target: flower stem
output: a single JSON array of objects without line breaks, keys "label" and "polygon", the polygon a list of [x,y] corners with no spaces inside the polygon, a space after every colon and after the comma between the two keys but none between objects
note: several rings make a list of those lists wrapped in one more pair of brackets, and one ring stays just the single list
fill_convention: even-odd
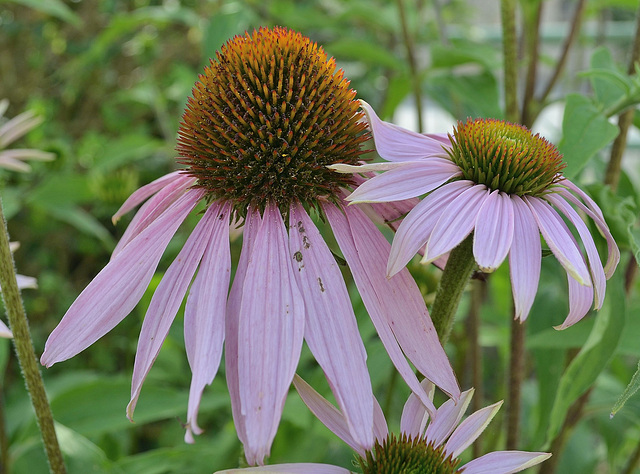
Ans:
[{"label": "flower stem", "polygon": [[435,299],[431,313],[431,317],[442,344],[446,343],[450,335],[456,311],[465,288],[476,265],[473,255],[473,234],[470,234],[465,240],[452,250],[441,278],[440,283]]},{"label": "flower stem", "polygon": [[506,447],[509,450],[516,450],[519,446],[520,417],[521,397],[521,389],[524,377],[524,369],[525,353],[524,349],[525,341],[525,332],[523,322],[513,317],[511,323],[510,352],[509,383],[508,388],[507,434]]},{"label": "flower stem", "polygon": [[9,244],[9,237],[0,199],[0,202],[0,263],[0,286],[12,333],[16,352],[36,416],[43,440],[51,472],[55,474],[67,473],[55,431],[53,418],[45,391],[43,381],[38,366],[19,289],[17,283],[14,263]]},{"label": "flower stem", "polygon": [[515,0],[501,0],[501,14],[502,22],[504,74],[505,110],[505,119],[512,122],[518,122],[519,116],[517,98],[517,44],[515,20]]}]

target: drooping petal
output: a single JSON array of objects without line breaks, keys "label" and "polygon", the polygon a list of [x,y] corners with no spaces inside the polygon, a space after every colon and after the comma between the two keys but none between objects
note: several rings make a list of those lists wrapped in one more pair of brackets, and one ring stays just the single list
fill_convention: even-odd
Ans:
[{"label": "drooping petal", "polygon": [[467,189],[455,198],[444,211],[432,231],[426,246],[425,253],[421,262],[424,264],[429,263],[453,249],[467,237],[474,228],[480,208],[489,195],[489,190],[483,185],[476,185]]},{"label": "drooping petal", "polygon": [[352,165],[341,163],[331,165],[327,165],[327,168],[331,169],[339,173],[369,173],[373,174],[372,172],[391,170],[392,169],[405,167],[409,162],[381,162],[379,163],[364,163],[360,165]]},{"label": "drooping petal", "polygon": [[514,231],[514,215],[513,206],[509,195],[496,190],[487,197],[479,211],[475,227],[473,246],[473,253],[480,270],[487,273],[492,272],[498,268],[506,257],[512,243]]},{"label": "drooping petal", "polygon": [[238,474],[256,472],[264,474],[294,474],[298,473],[303,474],[350,474],[351,471],[340,467],[330,465],[314,463],[297,463],[295,464],[280,464],[263,466],[246,468],[230,469],[229,470],[217,471],[216,474]]},{"label": "drooping petal", "polygon": [[[600,232],[605,238],[607,242],[608,252],[607,262],[604,267],[605,275],[607,279],[611,278],[620,260],[620,251],[605,221],[599,208],[592,199],[573,184],[572,189],[583,199],[592,205],[587,206],[577,198],[569,191],[560,186],[558,188],[558,193],[564,197],[593,219]],[[563,184],[570,183],[566,179]]]},{"label": "drooping petal", "polygon": [[32,111],[28,110],[14,117],[5,123],[0,128],[0,149],[5,148],[11,143],[30,131],[42,122],[44,117],[38,116]]},{"label": "drooping petal", "polygon": [[159,352],[196,271],[216,223],[217,216],[207,212],[199,222],[194,229],[176,258],[168,268],[152,297],[149,307],[144,318],[140,334],[136,353],[132,380],[131,399],[127,409],[127,416],[131,420],[144,381]]},{"label": "drooping petal", "polygon": [[112,220],[114,224],[124,215],[153,195],[175,180],[179,175],[179,170],[165,175],[141,187],[132,193],[125,201],[118,210],[112,217]]},{"label": "drooping petal", "polygon": [[428,442],[433,442],[435,446],[440,446],[449,436],[459,424],[473,396],[474,390],[473,388],[462,393],[458,402],[452,399],[448,400],[439,407],[431,422],[426,428],[425,437]]},{"label": "drooping petal", "polygon": [[539,281],[542,257],[539,230],[535,219],[526,203],[519,196],[511,196],[514,214],[514,234],[509,259],[511,283],[515,309],[515,318],[521,321],[526,320],[535,298]]},{"label": "drooping petal", "polygon": [[501,401],[477,411],[468,417],[463,421],[458,426],[449,438],[445,446],[445,453],[456,459],[462,452],[476,440],[485,429],[499,410],[503,402]]},{"label": "drooping petal", "polygon": [[231,400],[232,412],[235,427],[238,437],[242,443],[246,445],[246,431],[239,388],[238,369],[238,355],[239,349],[238,326],[240,306],[243,293],[244,281],[246,276],[248,264],[255,244],[255,237],[261,222],[256,210],[250,208],[247,213],[247,217],[244,222],[242,247],[232,286],[229,293],[227,304],[225,322],[225,361],[227,385]]},{"label": "drooping petal", "polygon": [[371,178],[359,186],[346,200],[353,203],[398,201],[420,196],[433,190],[452,178],[460,175],[461,171],[454,163],[449,160],[441,158],[434,158],[427,161],[409,162]]},{"label": "drooping petal", "polygon": [[373,420],[374,418],[373,426],[374,436],[377,441],[381,443],[388,438],[388,428],[384,414],[382,409],[375,397],[372,394],[373,405],[374,409],[374,413]]},{"label": "drooping petal", "polygon": [[393,276],[403,268],[427,242],[436,224],[449,204],[459,195],[466,190],[472,188],[472,183],[468,181],[455,181],[434,191],[417,204],[409,213],[399,225],[391,247],[389,261],[387,267],[387,276]]},{"label": "drooping petal", "polygon": [[295,374],[293,383],[299,395],[310,410],[324,425],[353,449],[361,455],[365,455],[365,450],[353,437],[350,430],[344,415],[300,377]]},{"label": "drooping petal", "polygon": [[569,274],[579,282],[580,284],[590,286],[591,282],[590,275],[580,251],[568,228],[554,209],[545,201],[539,198],[531,197],[525,197],[524,200],[529,206],[541,232],[547,243],[557,259]]},{"label": "drooping petal", "polygon": [[186,191],[192,180],[193,179],[185,176],[177,176],[155,195],[144,204],[135,215],[112,253],[111,259],[114,259],[131,240],[132,240],[160,215]]},{"label": "drooping petal", "polygon": [[253,250],[249,258],[240,304],[238,324],[238,383],[242,412],[245,419],[246,437],[245,452],[249,465],[262,464],[269,453],[271,444],[276,433],[286,398],[299,358],[304,334],[305,312],[303,300],[294,278],[292,260],[289,250],[287,232],[279,210],[272,203],[265,209],[262,222],[256,233]]},{"label": "drooping petal", "polygon": [[545,196],[546,200],[557,207],[569,220],[575,227],[583,243],[588,258],[589,268],[592,280],[595,299],[595,309],[600,309],[604,299],[606,288],[606,278],[602,264],[594,241],[585,223],[577,213],[561,196],[552,193]]},{"label": "drooping petal", "polygon": [[7,338],[13,338],[13,334],[5,324],[4,322],[0,321],[0,337]]},{"label": "drooping petal", "polygon": [[460,468],[459,472],[466,474],[510,474],[518,472],[541,463],[550,457],[551,453],[535,452],[511,451],[499,451],[489,453],[473,460]]},{"label": "drooping petal", "polygon": [[[429,414],[425,407],[416,396],[413,392],[409,396],[403,408],[400,427],[402,433],[407,435],[412,438],[417,438],[422,435],[429,419]],[[420,383],[431,399],[433,398],[435,387],[429,380],[425,379]]]},{"label": "drooping petal", "polygon": [[229,235],[230,205],[213,202],[203,217],[214,220],[213,228],[210,235],[205,237],[208,241],[198,272],[189,292],[185,308],[184,324],[186,352],[193,376],[190,385],[185,442],[193,443],[193,433],[198,434],[202,432],[197,423],[197,415],[202,394],[205,386],[211,384],[217,372],[220,363],[223,347],[225,323],[225,308],[229,285],[231,265]]},{"label": "drooping petal", "polygon": [[556,326],[555,329],[562,330],[568,328],[582,319],[588,312],[593,301],[594,293],[593,288],[589,286],[580,285],[571,275],[567,274],[569,289],[569,314],[561,326]]},{"label": "drooping petal", "polygon": [[[402,350],[421,373],[447,393],[457,399],[459,395],[459,388],[448,359],[441,345],[419,289],[407,269],[403,270],[390,279],[385,278],[385,272],[390,246],[386,239],[361,210],[353,206],[343,208],[343,212],[332,204],[323,206],[339,245],[349,265],[363,301],[378,332],[394,363],[404,377],[407,376],[404,365],[398,358],[394,346],[387,334],[388,328],[392,331]],[[421,400],[428,406],[433,404],[423,398],[426,394],[413,375],[406,380],[418,395],[422,394]]]},{"label": "drooping petal", "polygon": [[305,339],[310,349],[326,375],[339,407],[346,419],[351,433],[357,443],[366,450],[373,447],[373,394],[366,363],[366,352],[360,336],[354,312],[344,280],[335,260],[324,240],[300,203],[291,206],[289,235],[291,257],[294,262],[294,274],[304,299],[306,311]]},{"label": "drooping petal", "polygon": [[421,134],[404,129],[396,125],[380,120],[371,106],[360,99],[360,104],[366,115],[375,142],[376,150],[381,157],[389,161],[412,161],[436,156],[445,158],[448,156],[444,150],[444,144],[441,140],[432,138]]},{"label": "drooping petal", "polygon": [[102,270],[77,298],[47,340],[41,363],[47,367],[57,362],[70,358],[86,348],[113,328],[135,307],[149,284],[160,259],[166,247],[181,223],[202,197],[202,191],[193,190],[184,194],[157,219],[143,231],[115,258]]}]

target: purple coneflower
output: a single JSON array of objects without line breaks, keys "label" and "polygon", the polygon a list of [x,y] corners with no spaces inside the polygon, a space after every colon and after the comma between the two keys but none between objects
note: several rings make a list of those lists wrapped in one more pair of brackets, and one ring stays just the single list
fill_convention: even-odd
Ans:
[{"label": "purple coneflower", "polygon": [[[516,451],[494,451],[462,464],[460,456],[478,437],[489,424],[501,406],[499,402],[479,410],[461,421],[473,395],[473,389],[463,392],[458,403],[450,399],[439,407],[430,421],[429,414],[420,400],[413,393],[409,397],[402,412],[399,436],[389,432],[386,420],[378,404],[374,398],[375,414],[374,424],[376,441],[373,448],[361,445],[349,433],[345,416],[297,375],[293,382],[301,397],[318,419],[353,449],[363,474],[397,474],[409,472],[423,472],[445,474],[487,474],[507,474],[519,472],[542,462],[550,457],[551,453]],[[218,471],[222,474],[253,472],[323,474],[347,474],[352,472],[344,468],[322,464],[300,463]],[[424,389],[433,395],[433,384],[423,380]]]},{"label": "purple coneflower", "polygon": [[[368,135],[354,90],[321,48],[300,34],[283,28],[264,29],[229,40],[197,81],[181,123],[177,149],[184,169],[161,178],[135,192],[116,214],[115,219],[144,201],[113,254],[112,260],[78,297],[48,340],[41,362],[48,366],[77,354],[113,328],[135,307],[148,285],[167,244],[187,215],[203,202],[206,210],[178,256],[168,269],[155,292],[143,322],[136,355],[128,414],[131,418],[142,386],[188,290],[184,319],[186,351],[193,375],[189,399],[186,440],[200,432],[196,418],[202,391],[217,373],[224,341],[226,374],[236,429],[249,464],[262,464],[270,449],[297,363],[304,338],[326,375],[338,403],[345,414],[350,435],[364,446],[373,446],[373,406],[365,354],[347,289],[335,259],[309,215],[311,209],[329,223],[371,318],[396,367],[427,407],[433,407],[406,359],[444,391],[457,398],[460,394],[455,377],[434,329],[421,294],[405,269],[389,280],[384,276],[391,245],[358,207],[347,207],[343,199],[355,182],[352,177],[326,168],[335,163],[357,164]],[[242,218],[244,222],[242,248],[230,291],[229,225]]]},{"label": "purple coneflower", "polygon": [[[611,277],[619,261],[619,251],[598,206],[590,197],[561,174],[565,166],[556,147],[522,126],[498,120],[480,119],[459,122],[452,136],[418,134],[380,120],[368,104],[362,101],[378,154],[389,163],[366,164],[358,167],[340,164],[330,167],[343,172],[385,171],[360,186],[346,199],[352,203],[397,201],[427,194],[406,216],[396,231],[386,272],[390,277],[400,271],[417,252],[423,249],[422,263],[430,263],[451,251],[473,233],[473,256],[482,272],[494,272],[508,255],[516,319],[525,320],[533,303],[539,281],[541,262],[541,234],[552,252],[567,272],[570,310],[560,329],[567,328],[584,317],[593,302],[596,309],[602,307],[607,279]],[[603,267],[592,236],[576,209],[589,216],[607,240],[609,258]],[[584,246],[586,258],[565,219],[573,226]]]}]

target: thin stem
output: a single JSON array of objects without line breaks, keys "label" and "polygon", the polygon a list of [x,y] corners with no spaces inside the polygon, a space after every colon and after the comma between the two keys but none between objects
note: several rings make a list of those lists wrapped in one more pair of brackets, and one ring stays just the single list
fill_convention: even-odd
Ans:
[{"label": "thin stem", "polygon": [[521,408],[521,389],[524,378],[525,344],[525,331],[523,323],[514,317],[511,322],[510,355],[510,362],[508,392],[507,423],[507,434],[506,449],[513,450],[519,447],[520,414]]},{"label": "thin stem", "polygon": [[442,16],[442,7],[439,0],[432,0],[432,4],[434,12],[436,28],[439,40],[442,45],[448,46],[449,42],[448,35],[446,29],[446,23]]},{"label": "thin stem", "polygon": [[[472,373],[472,385],[475,389],[474,397],[472,399],[472,412],[475,412],[483,408],[483,370],[482,351],[479,340],[479,310],[484,300],[486,285],[485,280],[472,280],[471,291],[471,303],[467,319],[467,337],[470,348],[468,353],[469,357],[469,363]],[[473,444],[472,449],[474,458],[480,457],[482,453],[482,447],[481,436],[479,436]]]},{"label": "thin stem", "polygon": [[9,450],[8,447],[9,443],[8,442],[6,430],[5,415],[5,403],[3,389],[4,388],[0,387],[0,474],[8,474],[8,454]]},{"label": "thin stem", "polygon": [[56,435],[53,418],[45,391],[43,381],[38,366],[19,289],[17,283],[13,258],[9,245],[9,237],[0,199],[0,259],[0,286],[12,333],[16,352],[36,416],[43,440],[51,472],[55,474],[67,473]]},{"label": "thin stem", "polygon": [[555,68],[549,81],[538,101],[544,103],[559,78],[565,66],[569,51],[578,35],[581,25],[585,9],[586,0],[579,0],[572,19],[570,32],[566,39],[559,59],[557,60]]},{"label": "thin stem", "polygon": [[640,462],[640,444],[639,442],[633,453],[629,459],[624,469],[621,474],[632,474],[636,469],[636,468]]},{"label": "thin stem", "polygon": [[400,18],[403,38],[407,54],[407,60],[409,65],[413,89],[414,99],[416,103],[417,123],[418,131],[423,132],[422,107],[422,100],[421,85],[416,62],[413,41],[408,26],[404,4],[404,0],[397,0],[397,7]]},{"label": "thin stem", "polygon": [[[619,133],[612,146],[610,158],[607,168],[605,178],[605,184],[609,185],[614,193],[617,189],[622,166],[622,159],[626,147],[628,130],[632,122],[635,110],[630,108],[619,116],[618,121]],[[640,6],[636,13],[636,29],[633,47],[628,69],[628,74],[632,75],[635,71],[635,63],[640,60]]]},{"label": "thin stem", "polygon": [[525,18],[525,36],[527,48],[527,69],[521,117],[521,123],[527,127],[531,128],[535,114],[532,109],[536,104],[534,99],[539,51],[539,44],[540,36],[539,32],[542,13],[543,2],[539,1],[532,22],[527,22],[528,18]]},{"label": "thin stem", "polygon": [[471,234],[451,252],[442,276],[440,282],[431,313],[431,317],[442,344],[446,343],[450,335],[456,311],[465,288],[476,265],[473,255],[473,234]]},{"label": "thin stem", "polygon": [[504,76],[505,110],[505,116],[508,121],[517,122],[519,117],[517,98],[517,82],[518,78],[517,67],[517,42],[515,12],[515,0],[501,0],[501,11],[503,36]]}]

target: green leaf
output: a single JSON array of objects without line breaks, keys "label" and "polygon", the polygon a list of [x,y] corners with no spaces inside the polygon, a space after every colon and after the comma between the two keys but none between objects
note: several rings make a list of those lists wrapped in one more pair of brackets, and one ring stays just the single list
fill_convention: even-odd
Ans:
[{"label": "green leaf", "polygon": [[582,73],[579,75],[589,77],[596,98],[599,103],[605,106],[615,103],[619,99],[631,90],[632,84],[628,76],[618,69],[608,48],[603,47],[597,49],[593,54],[591,60],[591,70]]},{"label": "green leaf", "polygon": [[639,360],[637,369],[632,377],[630,382],[615,404],[611,410],[610,416],[613,417],[626,403],[640,388],[640,362]]},{"label": "green leaf", "polygon": [[571,406],[595,381],[598,376],[604,369],[617,348],[626,322],[626,299],[622,272],[618,271],[609,282],[604,307],[599,313],[590,336],[580,351],[568,366],[560,381],[550,417],[550,425],[547,431],[546,447],[557,436]]},{"label": "green leaf", "polygon": [[64,206],[60,207],[54,206],[48,207],[48,212],[54,217],[73,226],[76,229],[89,235],[96,237],[103,245],[106,250],[111,251],[115,246],[115,240],[106,228],[96,219],[89,213],[77,206]]},{"label": "green leaf", "polygon": [[568,178],[573,178],[596,153],[614,140],[618,133],[618,127],[610,123],[607,118],[588,98],[578,94],[568,94],[563,121],[563,137],[558,146],[559,151],[564,155],[564,160],[567,165],[563,174]]},{"label": "green leaf", "polygon": [[80,17],[73,12],[63,1],[59,0],[4,0],[6,1],[25,6],[33,9],[45,14],[50,15],[67,22],[77,27],[81,26],[83,22]]},{"label": "green leaf", "polygon": [[430,71],[425,81],[427,90],[431,98],[436,101],[455,118],[463,119],[467,117],[489,117],[500,118],[504,115],[499,103],[499,89],[495,76],[490,71],[484,71],[479,73],[454,75],[449,69],[444,71]]},{"label": "green leaf", "polygon": [[380,48],[378,44],[363,40],[346,39],[334,41],[325,44],[325,49],[327,53],[336,57],[342,60],[356,60],[372,66],[380,66],[395,70],[402,70],[405,66],[404,61],[388,50]]}]

